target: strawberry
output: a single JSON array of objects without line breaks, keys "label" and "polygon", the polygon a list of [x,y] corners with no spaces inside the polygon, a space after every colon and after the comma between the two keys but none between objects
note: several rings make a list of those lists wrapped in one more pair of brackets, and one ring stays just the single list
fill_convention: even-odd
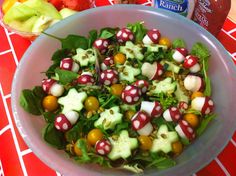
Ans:
[{"label": "strawberry", "polygon": [[63,8],[63,4],[62,0],[48,0],[49,4],[50,3],[59,11]]},{"label": "strawberry", "polygon": [[90,0],[62,0],[63,3],[65,7],[66,7],[73,10],[80,11],[85,10],[90,8]]}]

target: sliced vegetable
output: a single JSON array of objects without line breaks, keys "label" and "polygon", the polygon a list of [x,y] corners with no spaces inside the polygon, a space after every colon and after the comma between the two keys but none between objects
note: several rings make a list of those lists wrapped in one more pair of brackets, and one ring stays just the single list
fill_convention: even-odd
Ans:
[{"label": "sliced vegetable", "polygon": [[137,148],[138,146],[138,140],[135,138],[130,138],[128,132],[129,131],[124,130],[119,134],[118,139],[109,138],[110,142],[111,142],[112,148],[111,152],[108,154],[108,158],[110,158],[112,160],[116,160],[120,158],[126,159],[127,158],[130,156],[131,156],[131,152],[132,150]]}]

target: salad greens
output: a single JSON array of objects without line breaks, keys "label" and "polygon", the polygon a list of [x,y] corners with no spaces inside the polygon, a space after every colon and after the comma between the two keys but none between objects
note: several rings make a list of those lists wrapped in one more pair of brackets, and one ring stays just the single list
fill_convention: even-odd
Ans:
[{"label": "salad greens", "polygon": [[[213,112],[213,102],[210,98],[212,92],[210,79],[208,73],[210,54],[208,49],[203,43],[197,42],[190,49],[183,38],[174,39],[169,46],[159,43],[160,37],[154,42],[156,29],[149,30],[144,26],[144,22],[139,22],[132,24],[128,24],[126,28],[116,28],[106,27],[99,30],[90,30],[87,37],[71,34],[64,38],[60,38],[49,34],[43,33],[61,42],[61,47],[51,56],[52,65],[43,73],[47,78],[43,81],[42,86],[35,86],[32,90],[28,89],[22,90],[19,101],[23,109],[33,115],[42,115],[46,123],[45,127],[42,131],[43,138],[47,143],[56,148],[64,151],[79,164],[89,163],[98,164],[105,167],[127,170],[138,174],[149,168],[165,169],[176,165],[175,157],[179,155],[184,149],[193,143],[194,139],[202,134],[216,116]],[[195,72],[183,65],[187,62],[187,55],[198,57],[199,70]],[[199,81],[189,85],[187,81],[193,74],[199,80],[202,76],[205,87],[199,85]],[[79,65],[79,72],[72,71],[73,64]],[[192,51],[186,55],[181,53],[179,49]],[[65,58],[72,58],[71,62],[66,61]],[[188,86],[195,86],[196,92]],[[154,36],[148,36],[146,32],[152,33]],[[185,59],[179,62],[181,58]]]}]

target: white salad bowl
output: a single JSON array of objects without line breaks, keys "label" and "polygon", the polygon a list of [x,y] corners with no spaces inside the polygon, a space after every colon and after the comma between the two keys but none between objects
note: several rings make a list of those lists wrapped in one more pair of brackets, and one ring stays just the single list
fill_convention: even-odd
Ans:
[{"label": "white salad bowl", "polygon": [[[64,37],[71,34],[87,35],[89,30],[96,29],[100,29],[104,27],[123,27],[130,23],[134,23],[140,21],[144,21],[147,28],[159,28],[163,36],[167,36],[171,39],[178,38],[183,38],[186,42],[189,50],[194,42],[202,42],[208,47],[211,52],[209,75],[212,81],[213,95],[212,97],[215,103],[215,111],[218,117],[212,121],[206,131],[176,159],[177,165],[171,168],[164,170],[146,170],[144,175],[180,176],[189,175],[197,171],[214,159],[225,146],[232,136],[236,126],[236,120],[235,116],[236,112],[236,77],[235,79],[236,72],[233,62],[227,52],[217,39],[205,30],[193,22],[173,13],[139,5],[117,5],[91,9],[72,16],[50,28],[46,32],[59,37]],[[19,98],[21,90],[28,88],[32,88],[36,85],[40,85],[44,75],[40,73],[44,71],[51,65],[50,57],[60,47],[60,43],[56,40],[44,35],[40,35],[29,48],[23,56],[15,74],[12,89],[12,108],[17,126],[23,138],[35,154],[50,167],[58,171],[65,176],[73,176],[78,175],[83,176],[106,175],[129,175],[130,173],[120,171],[113,169],[106,169],[93,165],[79,165],[74,162],[62,151],[57,150],[50,146],[42,139],[41,131],[45,124],[43,117],[36,117],[25,112],[19,105]]]}]

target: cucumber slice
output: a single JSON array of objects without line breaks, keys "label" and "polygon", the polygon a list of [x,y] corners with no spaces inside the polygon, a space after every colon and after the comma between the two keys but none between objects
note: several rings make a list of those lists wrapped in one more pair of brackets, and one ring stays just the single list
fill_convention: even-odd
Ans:
[{"label": "cucumber slice", "polygon": [[126,58],[134,59],[143,60],[144,56],[142,53],[142,47],[140,45],[136,45],[131,42],[132,41],[127,41],[125,45],[126,46],[120,46],[120,52],[126,55]]},{"label": "cucumber slice", "polygon": [[179,102],[182,101],[186,102],[187,104],[189,102],[190,98],[186,95],[185,94],[181,88],[178,82],[176,88],[176,89],[175,93],[174,93],[176,97]]},{"label": "cucumber slice", "polygon": [[170,71],[171,71],[177,74],[180,72],[181,67],[177,65],[176,65],[173,63],[168,61],[164,61],[164,63],[167,67],[167,70]]},{"label": "cucumber slice", "polygon": [[135,138],[130,138],[127,130],[122,130],[117,140],[115,140],[110,137],[109,139],[111,143],[112,147],[112,149],[110,153],[108,154],[108,158],[112,159],[110,160],[115,160],[121,158],[125,159],[131,156],[131,152],[132,150],[137,148],[138,146],[138,140]]},{"label": "cucumber slice", "polygon": [[83,104],[84,100],[88,97],[87,96],[86,92],[76,92],[78,91],[74,88],[70,89],[67,95],[58,99],[58,103],[64,106],[63,107],[62,113],[64,114],[72,110],[76,111],[80,111],[84,106]]},{"label": "cucumber slice", "polygon": [[119,67],[117,68],[121,68],[123,67],[122,72],[119,72],[119,79],[122,81],[128,81],[130,83],[134,82],[137,79],[134,77],[140,74],[141,74],[141,70],[139,68],[135,68],[130,65],[128,61],[127,60],[123,66],[117,66]]},{"label": "cucumber slice", "polygon": [[120,111],[119,106],[115,106],[109,109],[106,109],[105,111],[100,114],[100,118],[96,121],[95,120],[94,126],[97,127],[101,127],[105,130],[110,129],[114,129],[115,125],[116,125],[122,122],[122,120],[123,114],[119,113]]},{"label": "cucumber slice", "polygon": [[161,125],[156,135],[156,139],[153,140],[153,144],[151,150],[149,151],[153,152],[157,152],[161,151],[165,153],[172,151],[172,143],[177,141],[178,139],[178,135],[176,131],[168,131],[168,129],[167,125]]},{"label": "cucumber slice", "polygon": [[149,44],[151,45],[145,44],[147,45],[144,45],[147,49],[148,52],[158,52],[162,47],[163,50],[167,50],[167,46],[163,45],[155,44]]},{"label": "cucumber slice", "polygon": [[75,61],[79,62],[80,66],[88,66],[90,64],[95,64],[97,58],[97,54],[95,50],[90,48],[90,49],[85,50],[81,48],[77,48],[79,49],[76,49],[76,53],[78,53],[72,57]]},{"label": "cucumber slice", "polygon": [[172,80],[172,78],[168,77],[163,80],[158,82],[159,81],[155,80],[151,83],[153,84],[151,90],[150,89],[150,94],[157,95],[161,93],[170,94],[174,93],[177,85],[177,82]]}]

